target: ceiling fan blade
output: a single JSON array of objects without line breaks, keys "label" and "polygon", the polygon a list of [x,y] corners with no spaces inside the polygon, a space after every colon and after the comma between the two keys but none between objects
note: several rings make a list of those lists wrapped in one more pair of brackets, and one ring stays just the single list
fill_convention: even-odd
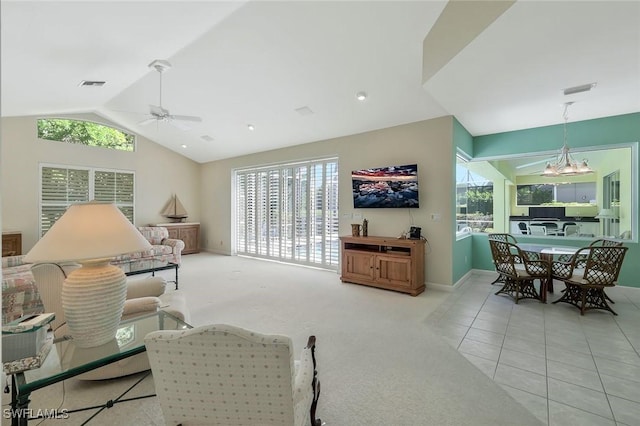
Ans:
[{"label": "ceiling fan blade", "polygon": [[515,167],[517,169],[521,169],[536,165],[555,161],[555,159],[553,158],[547,158],[549,159],[544,159],[529,163],[520,165]]},{"label": "ceiling fan blade", "polygon": [[170,119],[168,122],[171,125],[181,130],[187,131],[192,129],[193,125],[192,124],[193,122]]},{"label": "ceiling fan blade", "polygon": [[180,121],[184,121],[198,123],[202,122],[202,120],[200,117],[194,116],[175,115],[171,115],[170,118],[174,120]]},{"label": "ceiling fan blade", "polygon": [[152,117],[150,118],[148,118],[137,123],[140,125],[146,125],[151,123],[158,120],[156,119],[158,118]]}]

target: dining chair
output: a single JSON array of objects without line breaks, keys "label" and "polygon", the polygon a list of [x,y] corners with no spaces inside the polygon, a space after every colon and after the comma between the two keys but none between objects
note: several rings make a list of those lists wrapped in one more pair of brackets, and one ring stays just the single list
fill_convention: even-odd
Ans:
[{"label": "dining chair", "polygon": [[[493,233],[488,235],[488,240],[494,240],[513,243],[513,244],[517,244],[517,240],[511,234],[505,233]],[[490,284],[493,285],[499,283],[505,283],[506,277],[498,271],[498,277]],[[494,266],[496,266],[496,270],[497,272],[496,260],[494,257]]]},{"label": "dining chair", "polygon": [[601,239],[597,239],[591,242],[590,245],[592,247],[617,247],[622,246],[623,243],[619,241],[603,238]]},{"label": "dining chair", "polygon": [[549,262],[542,260],[530,260],[527,256],[517,245],[510,242],[501,241],[494,239],[489,239],[492,254],[496,268],[499,274],[504,275],[504,285],[499,291],[494,294],[498,295],[504,293],[515,299],[517,305],[520,299],[529,298],[537,299],[542,301],[542,299],[536,290],[534,284],[534,280],[538,279],[541,283],[549,278],[550,268]]},{"label": "dining chair", "polygon": [[[620,246],[590,246],[579,250],[575,255],[569,277],[564,279],[566,289],[561,298],[552,303],[562,302],[571,304],[579,308],[582,316],[585,311],[592,309],[602,309],[617,315],[606,302],[608,298],[604,292],[604,288],[615,286],[626,252],[629,248]],[[581,270],[575,267],[586,254],[585,268]]]},{"label": "dining chair", "polygon": [[518,227],[521,233],[526,235],[530,233],[528,225],[524,222],[519,222],[518,225]]},{"label": "dining chair", "polygon": [[546,234],[555,235],[558,233],[558,224],[554,222],[543,222],[540,224],[546,228]]},{"label": "dining chair", "polygon": [[529,227],[530,235],[547,235],[547,227],[542,225],[530,225]]},{"label": "dining chair", "polygon": [[562,229],[562,233],[566,235],[566,228],[569,226],[576,226],[578,225],[574,222],[565,222],[563,225]]},{"label": "dining chair", "polygon": [[565,224],[563,227],[563,235],[566,236],[576,235],[576,237],[579,233],[579,226],[575,224]]}]

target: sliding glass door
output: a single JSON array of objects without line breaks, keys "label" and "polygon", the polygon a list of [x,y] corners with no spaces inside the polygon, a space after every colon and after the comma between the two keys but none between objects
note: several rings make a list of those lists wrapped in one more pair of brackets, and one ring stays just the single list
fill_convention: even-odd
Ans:
[{"label": "sliding glass door", "polygon": [[234,171],[235,187],[235,252],[239,254],[335,269],[338,264],[339,249],[338,228],[338,168],[337,159],[333,158],[297,163],[238,170]]}]

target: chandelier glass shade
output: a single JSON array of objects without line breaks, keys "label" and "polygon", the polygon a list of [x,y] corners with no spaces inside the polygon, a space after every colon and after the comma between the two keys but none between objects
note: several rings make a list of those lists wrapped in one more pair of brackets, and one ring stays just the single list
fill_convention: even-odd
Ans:
[{"label": "chandelier glass shade", "polygon": [[580,161],[575,160],[570,153],[570,149],[567,142],[567,123],[568,119],[567,108],[574,102],[569,102],[565,104],[565,108],[563,116],[564,120],[564,142],[561,150],[557,158],[554,162],[548,162],[542,173],[542,176],[552,177],[559,176],[567,176],[580,175],[594,173],[594,170],[589,167],[587,158]]}]

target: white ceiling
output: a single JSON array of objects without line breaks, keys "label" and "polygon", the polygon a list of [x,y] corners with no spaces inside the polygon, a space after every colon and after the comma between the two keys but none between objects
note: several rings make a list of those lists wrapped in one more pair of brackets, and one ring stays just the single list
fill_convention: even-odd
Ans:
[{"label": "white ceiling", "polygon": [[[562,123],[563,102],[576,101],[570,110],[570,122],[640,111],[640,1],[517,1],[423,85],[422,79],[423,41],[447,4],[443,1],[300,1],[200,2],[169,1],[105,2],[5,1],[1,2],[1,116],[44,115],[92,111],[196,161],[203,162],[373,130],[453,114],[471,134],[478,135]],[[146,66],[154,59],[168,59],[174,67],[163,75],[163,106],[173,114],[201,116],[204,121],[186,132],[164,123],[139,126],[151,104],[158,105],[158,74]],[[597,81],[594,91],[565,97],[561,89]],[[78,88],[80,80],[107,80],[102,88]],[[366,91],[370,96],[364,103],[354,100],[356,91]],[[473,14],[459,13],[461,26],[474,19]],[[303,116],[294,110],[306,106],[315,113]],[[201,139],[202,134],[213,137],[211,143]]]}]

